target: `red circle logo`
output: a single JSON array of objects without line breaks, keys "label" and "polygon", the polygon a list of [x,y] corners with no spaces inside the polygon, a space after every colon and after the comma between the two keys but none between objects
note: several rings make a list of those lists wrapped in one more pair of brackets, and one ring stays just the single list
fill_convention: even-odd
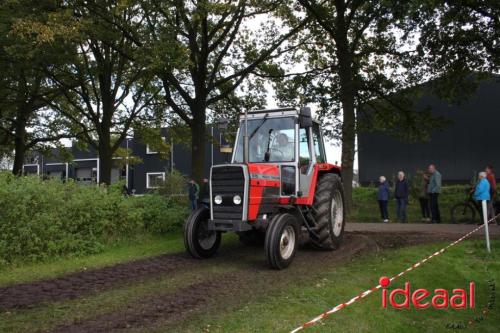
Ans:
[{"label": "red circle logo", "polygon": [[391,281],[390,282],[390,278],[386,276],[384,276],[379,279],[379,283],[383,289],[384,288],[385,288],[389,286]]}]

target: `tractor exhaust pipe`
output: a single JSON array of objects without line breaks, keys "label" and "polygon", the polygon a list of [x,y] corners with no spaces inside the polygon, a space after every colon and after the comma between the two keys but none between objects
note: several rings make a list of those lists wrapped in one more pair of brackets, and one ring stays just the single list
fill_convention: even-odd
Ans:
[{"label": "tractor exhaust pipe", "polygon": [[243,153],[243,158],[244,164],[248,164],[249,162],[249,146],[248,127],[248,112],[245,108],[245,130],[244,134]]}]

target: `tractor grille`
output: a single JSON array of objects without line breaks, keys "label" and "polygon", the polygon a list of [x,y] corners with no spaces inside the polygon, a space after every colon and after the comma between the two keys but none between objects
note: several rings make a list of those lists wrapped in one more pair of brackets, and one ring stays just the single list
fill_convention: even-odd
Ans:
[{"label": "tractor grille", "polygon": [[[242,166],[234,166],[218,166],[212,168],[211,185],[211,190],[212,196],[211,201],[213,209],[213,219],[238,220],[243,220],[243,213],[245,190],[245,181],[244,170]],[[238,205],[233,204],[233,197],[238,194],[242,199],[242,203]],[[222,203],[218,205],[214,203],[214,198],[217,194],[222,196]]]}]

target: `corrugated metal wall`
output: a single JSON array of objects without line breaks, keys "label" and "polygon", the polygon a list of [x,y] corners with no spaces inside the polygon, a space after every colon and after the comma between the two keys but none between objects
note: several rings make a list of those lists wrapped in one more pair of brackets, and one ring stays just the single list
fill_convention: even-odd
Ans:
[{"label": "corrugated metal wall", "polygon": [[460,105],[451,105],[435,96],[428,94],[423,94],[416,103],[417,109],[429,106],[434,114],[449,118],[453,123],[441,132],[434,132],[429,142],[421,143],[407,143],[382,133],[359,134],[358,139],[358,156],[360,181],[365,184],[376,181],[380,175],[384,175],[390,179],[401,169],[412,175],[418,169],[424,170],[428,164],[435,163],[442,174],[445,182],[469,182],[478,171],[483,169],[486,164],[493,164],[500,172],[500,80],[496,78],[481,83],[474,95]]}]

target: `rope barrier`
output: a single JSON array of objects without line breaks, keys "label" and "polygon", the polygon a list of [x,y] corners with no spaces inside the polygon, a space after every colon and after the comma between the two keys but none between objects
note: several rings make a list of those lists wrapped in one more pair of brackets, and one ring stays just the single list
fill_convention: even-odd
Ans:
[{"label": "rope barrier", "polygon": [[[332,314],[339,311],[348,306],[362,299],[376,291],[382,288],[380,282],[378,285],[359,294],[348,301],[340,304],[321,314],[291,331],[291,333],[295,333],[300,331],[306,328],[314,325],[321,320],[326,318]],[[392,277],[388,279],[387,284],[422,265],[424,263],[436,256],[440,255],[450,248],[454,246],[467,238],[485,226],[485,224],[482,224],[470,232],[439,250],[416,263],[412,265],[403,271]],[[500,213],[486,222],[489,224],[496,220],[500,215]]]}]

